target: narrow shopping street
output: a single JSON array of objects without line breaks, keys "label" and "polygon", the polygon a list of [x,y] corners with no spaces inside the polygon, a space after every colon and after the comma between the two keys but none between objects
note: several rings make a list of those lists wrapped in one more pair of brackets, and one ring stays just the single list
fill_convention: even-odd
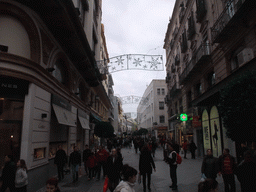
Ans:
[{"label": "narrow shopping street", "polygon": [[[178,166],[177,172],[178,180],[178,188],[177,192],[196,192],[198,183],[199,183],[201,174],[201,170],[202,158],[190,159],[190,154],[188,154],[188,159],[183,159],[182,164]],[[171,185],[171,181],[169,171],[169,166],[163,160],[163,156],[162,149],[158,148],[154,159],[156,167],[156,172],[153,172],[152,176],[151,191],[154,192],[165,192],[172,191],[168,186]],[[64,180],[60,184],[60,188],[62,192],[102,192],[103,190],[104,180],[101,176],[101,181],[96,181],[96,178],[89,182],[86,177],[83,170],[83,176],[80,177],[78,183],[74,184],[73,185],[71,175],[67,175]],[[128,164],[138,170],[139,160],[139,152],[137,155],[132,147],[130,150],[129,148],[123,148],[121,152],[122,152],[124,159],[124,164]],[[218,176],[217,180],[219,184],[219,191],[224,192],[223,182],[222,178]],[[137,192],[142,192],[143,188],[142,183],[140,184],[136,183],[135,190]],[[236,179],[237,192],[241,191],[240,190],[240,184]],[[36,192],[46,192],[45,188],[44,188]]]}]

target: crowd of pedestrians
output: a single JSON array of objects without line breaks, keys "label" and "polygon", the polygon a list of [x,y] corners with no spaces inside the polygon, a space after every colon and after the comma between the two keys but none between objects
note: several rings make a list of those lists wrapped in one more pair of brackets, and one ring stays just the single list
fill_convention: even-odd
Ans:
[{"label": "crowd of pedestrians", "polygon": [[[187,151],[191,151],[191,159],[195,159],[195,152],[197,147],[193,141],[188,142],[186,139],[181,146],[176,141],[160,139],[159,144],[154,137],[145,138],[139,137],[120,139],[107,140],[107,151],[103,145],[91,149],[86,144],[83,152],[78,151],[77,146],[74,146],[73,151],[70,155],[69,160],[65,151],[59,145],[55,157],[54,162],[58,171],[58,178],[51,178],[47,181],[46,186],[47,192],[61,192],[57,184],[63,180],[68,165],[72,172],[73,183],[77,182],[81,173],[81,163],[83,162],[86,175],[89,181],[96,178],[96,182],[100,180],[102,175],[103,180],[108,179],[108,189],[112,192],[135,192],[134,187],[136,181],[142,178],[143,188],[143,192],[151,192],[151,173],[157,170],[154,161],[156,148],[161,146],[163,150],[164,161],[169,164],[171,183],[169,187],[173,190],[178,190],[177,172],[177,168],[182,161],[180,154],[182,149],[184,153],[182,158],[187,159]],[[224,184],[225,192],[236,192],[235,176],[241,184],[241,192],[256,192],[256,171],[255,152],[251,151],[245,144],[241,144],[241,154],[239,154],[237,161],[230,153],[229,149],[224,149],[222,155],[218,157],[214,157],[211,149],[207,150],[202,162],[201,170],[202,178],[198,185],[198,192],[209,192],[218,191],[218,183],[215,178],[222,176]],[[5,155],[5,164],[2,170],[2,184],[0,192],[5,192],[8,187],[11,192],[26,192],[28,183],[27,169],[25,161],[21,158],[15,166],[12,155]],[[139,171],[128,165],[123,165],[123,157],[121,151],[123,147],[131,148],[132,143],[136,154],[139,154]]]}]

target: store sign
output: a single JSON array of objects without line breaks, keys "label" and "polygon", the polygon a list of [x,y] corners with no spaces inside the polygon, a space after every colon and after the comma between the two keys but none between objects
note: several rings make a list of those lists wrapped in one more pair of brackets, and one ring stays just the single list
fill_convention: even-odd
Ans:
[{"label": "store sign", "polygon": [[1,96],[9,95],[7,96],[16,95],[24,95],[28,93],[28,86],[29,82],[21,79],[16,79],[8,77],[0,77],[0,90]]},{"label": "store sign", "polygon": [[183,121],[187,121],[188,119],[187,114],[181,114],[180,116],[180,120]]},{"label": "store sign", "polygon": [[200,120],[199,121],[200,116],[193,116],[192,125],[192,127],[196,128],[197,127],[201,127],[202,124]]}]

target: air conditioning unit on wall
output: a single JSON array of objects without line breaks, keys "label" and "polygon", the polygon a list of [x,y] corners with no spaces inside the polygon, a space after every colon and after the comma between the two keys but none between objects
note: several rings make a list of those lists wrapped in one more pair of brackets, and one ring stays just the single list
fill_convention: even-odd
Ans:
[{"label": "air conditioning unit on wall", "polygon": [[237,57],[238,65],[240,66],[253,59],[254,58],[254,54],[252,49],[250,48],[247,48],[243,49],[239,54],[238,52]]}]

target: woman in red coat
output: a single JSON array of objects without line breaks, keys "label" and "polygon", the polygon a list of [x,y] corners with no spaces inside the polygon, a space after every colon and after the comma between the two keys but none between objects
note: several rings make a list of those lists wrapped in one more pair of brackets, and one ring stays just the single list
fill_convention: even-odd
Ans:
[{"label": "woman in red coat", "polygon": [[88,180],[89,182],[92,178],[93,177],[94,179],[95,175],[95,170],[96,172],[95,168],[96,170],[97,161],[94,153],[92,152],[90,156],[89,155],[88,159],[86,163],[87,168],[88,166],[89,172]]}]

